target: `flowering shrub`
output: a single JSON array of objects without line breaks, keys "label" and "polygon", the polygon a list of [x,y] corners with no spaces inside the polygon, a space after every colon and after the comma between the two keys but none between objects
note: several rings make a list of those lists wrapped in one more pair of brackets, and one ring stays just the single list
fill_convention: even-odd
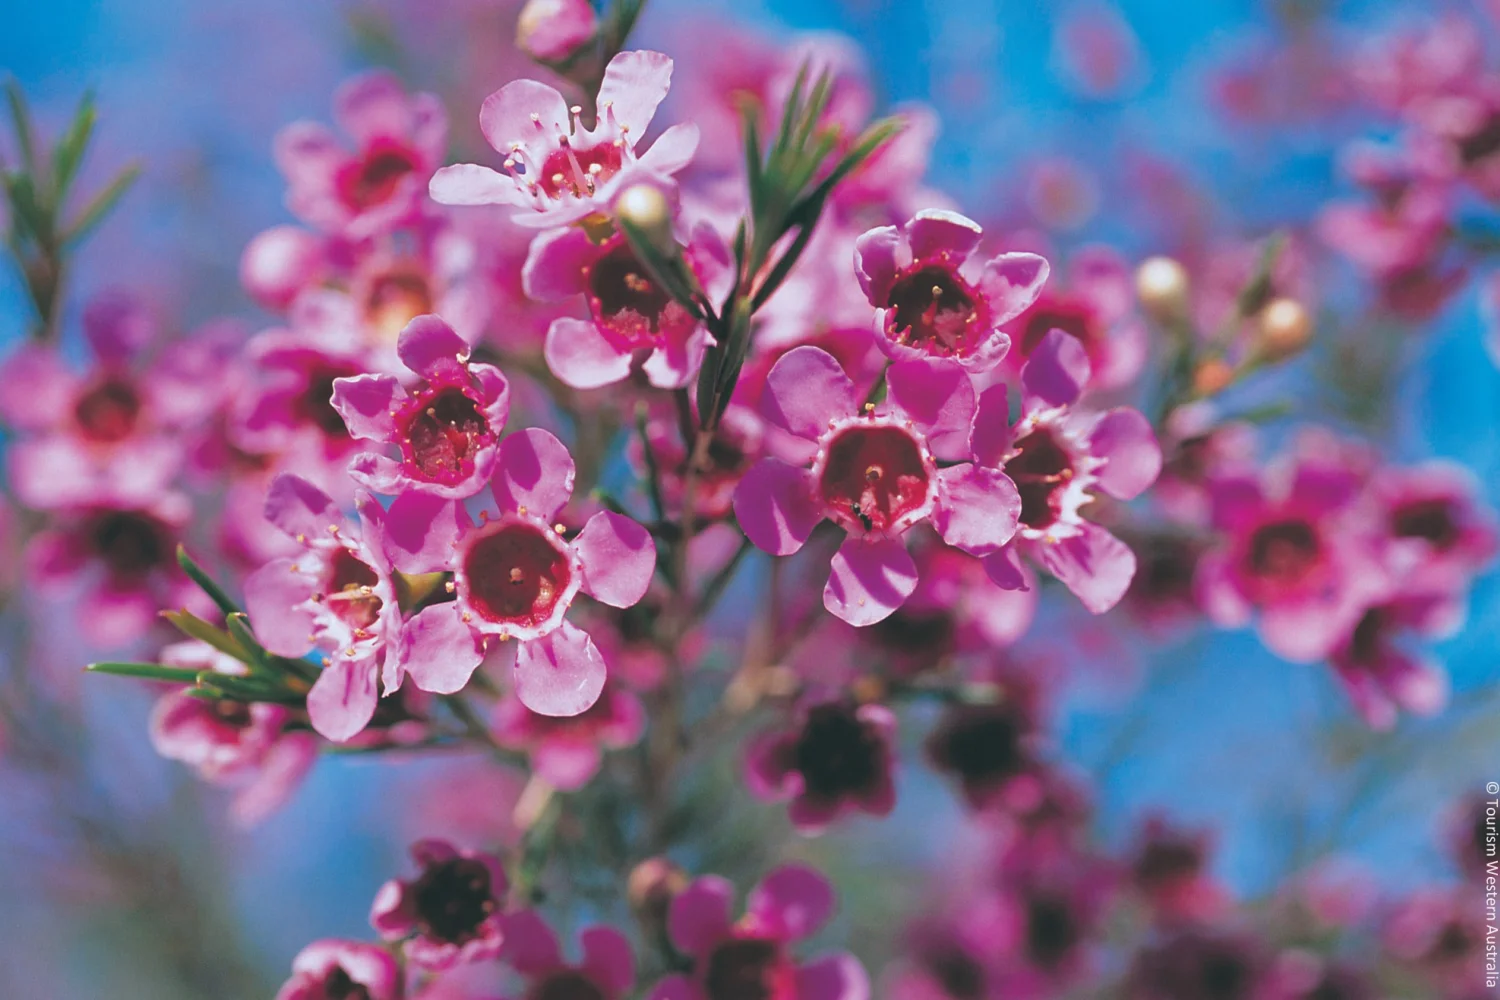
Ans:
[{"label": "flowering shrub", "polygon": [[[131,738],[223,789],[235,831],[276,829],[283,807],[328,809],[320,841],[401,840],[411,856],[368,885],[368,933],[330,925],[290,960],[277,1000],[984,1000],[1104,996],[1146,1000],[1323,1000],[1385,996],[1474,997],[1495,986],[1495,790],[1462,798],[1444,826],[1454,879],[1418,887],[1342,868],[1335,854],[1362,801],[1299,835],[1282,876],[1256,887],[1229,876],[1219,847],[1232,830],[1160,809],[1116,817],[1104,780],[1132,756],[1128,724],[1104,755],[1081,754],[1066,722],[1092,677],[1128,705],[1128,665],[1157,649],[1177,675],[1226,677],[1205,633],[1240,630],[1331,698],[1340,760],[1399,758],[1455,698],[1436,643],[1456,635],[1500,545],[1488,484],[1451,458],[1413,454],[1383,427],[1411,341],[1476,288],[1497,360],[1500,85],[1493,11],[1434,15],[1321,58],[1316,5],[1287,5],[1275,46],[1215,69],[1216,111],[1242,127],[1337,131],[1349,190],[1275,226],[1209,221],[1166,161],[1040,163],[1017,216],[928,187],[936,112],[906,105],[877,118],[876,86],[852,43],[826,35],[777,44],[715,22],[654,52],[633,37],[645,0],[530,0],[516,14],[515,75],[478,103],[427,91],[421,57],[353,76],[332,94],[332,121],[286,124],[273,146],[292,222],[269,225],[242,248],[237,281],[262,316],[179,331],[161,301],[113,288],[90,296],[73,324],[68,272],[139,171],[98,182],[82,169],[96,115],[91,99],[53,136],[10,88],[15,141],[3,156],[7,244],[33,315],[0,368],[7,479],[6,672],[0,684],[0,778],[43,779],[60,800],[90,783],[74,753],[101,725],[77,705],[155,704]],[[1056,26],[1060,78],[1085,101],[1118,100],[1145,84],[1146,51],[1119,10],[1076,4]],[[170,897],[186,880],[104,813],[64,810],[70,836],[105,859],[99,882]],[[419,774],[419,797],[367,821],[330,794],[321,774],[357,755],[396,802],[401,771]],[[269,981],[186,957],[200,995],[267,995]],[[83,692],[29,650],[30,624],[91,665]],[[184,901],[184,915],[149,930],[196,954],[213,935]],[[1075,235],[1120,197],[1151,218],[1098,227],[1109,245]],[[456,56],[451,72],[500,83]],[[859,845],[876,828],[900,847]],[[1349,122],[1391,137],[1373,146]]]}]

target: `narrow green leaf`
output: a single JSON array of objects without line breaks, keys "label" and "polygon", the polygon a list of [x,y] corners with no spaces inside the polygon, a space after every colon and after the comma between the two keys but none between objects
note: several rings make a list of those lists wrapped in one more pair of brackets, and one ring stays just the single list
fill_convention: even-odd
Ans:
[{"label": "narrow green leaf", "polygon": [[88,235],[116,205],[140,174],[140,165],[132,164],[124,169],[89,202],[63,236],[63,243],[74,244]]},{"label": "narrow green leaf", "polygon": [[262,678],[237,676],[208,671],[199,672],[197,679],[200,686],[207,689],[217,689],[233,700],[252,702],[264,702],[298,704],[305,700],[305,696],[267,683]]},{"label": "narrow green leaf", "polygon": [[770,157],[773,161],[782,155],[788,149],[794,125],[794,120],[800,115],[803,94],[809,70],[809,63],[805,61],[800,67],[789,95],[784,105],[776,142],[771,151]]},{"label": "narrow green leaf", "polygon": [[136,678],[176,682],[191,684],[196,682],[199,672],[196,670],[151,663],[113,662],[100,662],[87,665],[85,669],[89,672]]},{"label": "narrow green leaf", "polygon": [[183,545],[179,544],[176,551],[177,562],[188,575],[214,602],[226,617],[241,610],[238,606],[216,582],[190,556]]},{"label": "narrow green leaf", "polygon": [[32,175],[36,175],[38,167],[32,119],[25,96],[18,82],[13,78],[8,78],[5,85],[7,99],[23,167],[25,172]]},{"label": "narrow green leaf", "polygon": [[266,652],[256,639],[250,629],[246,615],[242,612],[235,612],[226,615],[226,627],[229,634],[249,655],[248,663],[254,668],[263,668],[266,663]]},{"label": "narrow green leaf", "polygon": [[5,176],[5,184],[14,219],[24,226],[24,236],[36,243],[43,244],[50,242],[52,227],[51,219],[37,198],[33,179],[28,173],[12,173]]},{"label": "narrow green leaf", "polygon": [[95,99],[93,91],[86,91],[80,101],[78,109],[67,133],[60,141],[54,157],[54,188],[57,204],[61,205],[81,163],[97,118]]},{"label": "narrow green leaf", "polygon": [[250,655],[231,635],[189,612],[183,611],[163,611],[161,615],[186,635],[204,642],[224,653],[242,662],[250,663]]}]

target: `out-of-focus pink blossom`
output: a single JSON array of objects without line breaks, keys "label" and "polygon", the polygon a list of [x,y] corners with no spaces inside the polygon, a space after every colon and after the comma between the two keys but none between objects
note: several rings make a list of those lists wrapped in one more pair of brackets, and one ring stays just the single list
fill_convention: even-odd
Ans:
[{"label": "out-of-focus pink blossom", "polygon": [[618,750],[638,743],[645,727],[645,712],[638,698],[618,682],[611,679],[606,681],[597,700],[580,714],[567,717],[552,717],[533,712],[511,694],[497,704],[491,730],[500,745],[527,752],[533,772],[561,791],[573,791],[586,785],[598,772],[605,749]]},{"label": "out-of-focus pink blossom", "polygon": [[528,0],[518,16],[516,45],[534,58],[548,62],[561,62],[567,59],[593,38],[598,28],[598,19],[592,3],[587,0]]},{"label": "out-of-focus pink blossom", "polygon": [[384,949],[376,945],[335,939],[323,939],[308,945],[295,958],[292,965],[293,975],[277,992],[275,1000],[348,1000],[358,996],[370,1000],[401,1000],[401,971],[395,959]]},{"label": "out-of-focus pink blossom", "polygon": [[623,1000],[634,983],[636,963],[627,937],[613,927],[597,926],[586,928],[579,935],[583,956],[577,965],[564,960],[556,935],[534,910],[523,910],[506,917],[502,959],[523,978],[527,985],[525,996],[540,1000]]},{"label": "out-of-focus pink blossom", "polygon": [[429,839],[412,844],[411,853],[420,873],[413,879],[391,879],[380,888],[372,904],[370,923],[385,940],[400,941],[408,960],[421,967],[438,971],[499,956],[505,942],[506,918],[501,909],[509,882],[498,858],[485,853],[459,850],[446,842]]}]

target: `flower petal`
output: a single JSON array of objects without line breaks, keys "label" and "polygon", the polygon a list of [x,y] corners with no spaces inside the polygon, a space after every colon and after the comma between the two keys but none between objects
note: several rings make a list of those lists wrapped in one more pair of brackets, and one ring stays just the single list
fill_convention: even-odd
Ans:
[{"label": "flower petal", "polygon": [[557,136],[569,134],[571,123],[567,103],[557,90],[537,81],[517,78],[487,97],[481,106],[480,127],[486,139],[496,151],[509,156],[515,143],[520,143],[527,151],[532,161],[527,168],[539,167]]},{"label": "flower petal", "polygon": [[470,352],[470,346],[446,322],[436,315],[420,315],[411,320],[398,337],[397,352],[403,364],[412,371],[430,381],[442,377],[463,377],[465,364]]},{"label": "flower petal", "polygon": [[644,136],[658,106],[668,93],[674,61],[662,53],[642,50],[619,52],[607,65],[598,93],[598,108],[602,119],[608,109],[625,134],[626,142],[633,146],[635,141]]},{"label": "flower petal", "polygon": [[987,576],[995,585],[1006,591],[1025,591],[1031,589],[1026,576],[1020,565],[1016,548],[1013,544],[987,557],[983,561]]},{"label": "flower petal", "polygon": [[441,572],[451,569],[455,545],[472,523],[462,504],[423,492],[409,490],[397,495],[385,513],[383,538],[385,554],[394,566],[403,573],[415,574]]},{"label": "flower petal", "polygon": [[309,539],[330,537],[329,527],[341,527],[345,520],[342,512],[329,496],[309,481],[290,473],[282,473],[275,478],[269,488],[265,506],[265,517],[290,537]]},{"label": "flower petal", "polygon": [[692,160],[700,141],[700,131],[697,125],[692,123],[679,123],[668,128],[657,137],[646,152],[640,155],[637,165],[659,176],[670,177],[686,167]]},{"label": "flower petal", "polygon": [[599,926],[586,929],[580,935],[584,958],[582,966],[611,996],[622,997],[629,992],[634,982],[635,974],[633,954],[630,944],[623,934],[611,927]]},{"label": "flower petal", "polygon": [[1043,257],[1029,253],[1006,253],[987,261],[979,281],[979,288],[991,308],[991,321],[998,326],[1017,317],[1035,302],[1050,274],[1050,265]]},{"label": "flower petal", "polygon": [[991,468],[999,468],[1012,444],[1013,437],[1010,424],[1008,391],[1004,383],[998,383],[984,390],[979,397],[970,431],[969,442],[970,453],[976,463]]},{"label": "flower petal", "polygon": [[795,941],[811,936],[826,922],[833,913],[835,902],[834,892],[827,879],[812,867],[790,863],[772,871],[750,894],[745,907],[773,936],[786,941]]},{"label": "flower petal", "polygon": [[500,204],[508,205],[527,204],[526,198],[512,177],[479,164],[456,164],[439,168],[429,181],[429,196],[439,204],[454,206],[466,206]]},{"label": "flower petal", "polygon": [[1022,371],[1022,382],[1028,410],[1037,402],[1050,407],[1065,407],[1076,401],[1087,384],[1090,376],[1090,367],[1086,352],[1080,342],[1062,330],[1054,329],[1047,334],[1029,357]]},{"label": "flower petal", "polygon": [[591,739],[565,738],[545,739],[530,752],[530,761],[534,772],[559,791],[574,791],[586,785],[598,771],[602,760],[600,745]]},{"label": "flower petal", "polygon": [[760,460],[747,472],[735,491],[733,505],[741,527],[754,545],[772,555],[789,555],[799,550],[824,515],[811,491],[809,473],[769,456]]},{"label": "flower petal", "polygon": [[522,703],[538,714],[555,717],[571,717],[582,713],[593,705],[601,693],[606,677],[606,665],[588,633],[564,621],[557,629],[538,639],[521,642],[517,650],[514,672],[515,691]]},{"label": "flower petal", "polygon": [[395,377],[384,374],[367,374],[351,377],[334,379],[332,405],[342,418],[351,436],[374,441],[388,441],[396,436],[396,427],[391,412],[406,399],[406,394]]},{"label": "flower petal", "polygon": [[333,742],[345,742],[364,729],[374,713],[378,699],[375,662],[368,658],[354,659],[340,656],[322,671],[307,697],[307,710],[313,728],[321,735]]},{"label": "flower petal", "polygon": [[887,370],[887,401],[908,415],[926,437],[929,447],[940,458],[954,460],[968,457],[970,432],[976,409],[976,398],[967,372],[955,363],[939,359],[913,359],[894,363]]},{"label": "flower petal", "polygon": [[955,267],[972,253],[982,237],[982,228],[974,221],[956,212],[937,209],[919,211],[905,226],[906,236],[914,262],[946,254],[950,256]]},{"label": "flower petal", "polygon": [[584,268],[600,257],[601,252],[582,228],[570,226],[543,232],[532,240],[522,271],[522,288],[528,298],[543,302],[561,301],[585,292]]},{"label": "flower petal", "polygon": [[631,518],[609,511],[602,511],[590,518],[573,544],[580,557],[584,573],[583,590],[597,600],[618,608],[630,607],[641,599],[649,587],[656,566],[656,549],[649,532]]},{"label": "flower petal", "polygon": [[824,605],[828,611],[852,625],[865,626],[881,621],[901,606],[916,587],[918,580],[917,568],[902,539],[849,537],[832,558],[830,576],[824,591]]},{"label": "flower petal", "polygon": [[495,473],[490,486],[501,512],[524,509],[549,520],[568,502],[572,495],[576,471],[573,460],[565,445],[552,434],[539,428],[529,428],[506,437],[499,446]]},{"label": "flower petal", "polygon": [[1109,411],[1095,425],[1090,436],[1090,449],[1096,456],[1106,460],[1106,464],[1098,471],[1099,484],[1105,491],[1122,500],[1133,499],[1155,482],[1162,465],[1162,453],[1150,423],[1139,411],[1123,407]]},{"label": "flower petal", "polygon": [[668,916],[668,930],[672,943],[685,955],[706,959],[708,953],[731,933],[731,914],[735,893],[733,886],[728,880],[718,876],[710,875],[695,879],[688,887],[672,899]]},{"label": "flower petal", "polygon": [[426,607],[408,620],[404,629],[399,654],[402,667],[419,689],[437,694],[451,694],[463,688],[483,659],[482,637],[462,619],[457,605],[451,601]]},{"label": "flower petal", "polygon": [[838,953],[820,958],[800,967],[796,975],[798,997],[816,997],[820,1000],[870,1000],[871,990],[868,975],[864,967],[857,958],[847,953]]},{"label": "flower petal", "polygon": [[276,655],[297,658],[306,654],[313,647],[314,613],[306,605],[312,595],[315,584],[309,575],[294,570],[295,559],[283,558],[267,564],[247,578],[244,585],[245,604],[256,639],[269,651]]},{"label": "flower petal", "polygon": [[883,226],[868,230],[857,238],[855,245],[855,270],[860,284],[870,303],[881,309],[890,305],[890,293],[899,267],[898,250],[901,244],[900,232],[893,226]]},{"label": "flower petal", "polygon": [[1085,521],[1080,534],[1054,542],[1041,543],[1037,547],[1041,564],[1074,593],[1089,611],[1098,615],[1109,610],[1123,597],[1133,578],[1136,568],[1136,558],[1129,547],[1106,530]]},{"label": "flower petal", "polygon": [[833,356],[817,347],[800,346],[784,354],[771,369],[766,378],[765,392],[761,400],[761,411],[773,424],[794,435],[811,440],[819,438],[833,419],[853,415],[857,405],[855,387]]},{"label": "flower petal", "polygon": [[604,336],[594,322],[564,317],[553,321],[548,330],[544,345],[544,356],[549,368],[558,379],[575,389],[594,389],[621,381],[629,375],[632,363],[632,352],[621,348]]},{"label": "flower petal", "polygon": [[932,521],[946,543],[975,555],[983,556],[996,552],[1008,543],[1015,533],[1022,503],[1015,485],[1003,472],[966,463],[938,471],[941,494]]},{"label": "flower petal", "polygon": [[562,954],[556,935],[541,916],[533,909],[523,909],[505,917],[503,950],[501,958],[523,976],[540,976],[554,971],[562,965]]}]

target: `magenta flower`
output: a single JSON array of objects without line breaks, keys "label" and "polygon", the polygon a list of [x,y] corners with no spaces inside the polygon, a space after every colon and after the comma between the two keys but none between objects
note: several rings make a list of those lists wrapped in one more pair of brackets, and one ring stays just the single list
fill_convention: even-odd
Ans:
[{"label": "magenta flower", "polygon": [[[582,228],[567,227],[539,235],[532,243],[523,272],[524,290],[530,298],[545,302],[564,301],[583,294],[590,318],[558,317],[548,328],[544,350],[548,366],[559,379],[574,388],[591,389],[624,380],[638,364],[651,384],[660,388],[681,388],[692,379],[713,339],[703,324],[655,282],[619,232],[598,244]],[[724,281],[730,274],[730,263],[722,243],[707,225],[696,228],[684,256],[710,295],[722,294]]]},{"label": "magenta flower", "polygon": [[59,512],[47,527],[30,539],[25,554],[28,580],[44,594],[68,593],[79,602],[74,617],[84,637],[104,648],[119,648],[147,634],[163,608],[182,605],[198,593],[178,567],[174,554],[176,543],[192,512],[187,496],[165,491],[152,504],[86,507]]},{"label": "magenta flower", "polygon": [[887,816],[895,806],[894,774],[896,717],[888,708],[874,704],[856,705],[832,697],[810,699],[798,707],[792,727],[763,734],[750,744],[745,765],[746,779],[752,793],[766,801],[790,798],[789,817],[798,830],[805,834],[819,834],[846,812],[859,811],[876,816]]},{"label": "magenta flower", "polygon": [[690,161],[699,139],[696,126],[684,123],[667,129],[638,157],[636,150],[669,86],[673,61],[658,52],[632,51],[618,53],[607,66],[598,94],[597,123],[593,130],[583,128],[580,108],[570,109],[562,95],[551,87],[533,80],[515,80],[489,96],[480,111],[480,127],[492,147],[505,156],[502,173],[476,164],[452,165],[437,171],[429,185],[433,200],[450,205],[502,204],[528,210],[515,216],[519,224],[537,229],[565,225],[609,209],[617,193],[644,177],[671,177]]},{"label": "magenta flower", "polygon": [[627,938],[615,928],[604,926],[588,927],[579,935],[584,957],[576,966],[563,958],[556,935],[536,912],[528,909],[511,914],[505,921],[502,960],[522,976],[526,983],[525,997],[529,1000],[622,1000],[630,992],[635,976],[634,956]]},{"label": "magenta flower", "polygon": [[1122,996],[1128,1000],[1160,1000],[1167,997],[1184,1000],[1217,1000],[1222,997],[1244,1000],[1267,998],[1272,974],[1262,948],[1257,942],[1232,935],[1189,929],[1141,951],[1130,966]]},{"label": "magenta flower", "polygon": [[328,265],[326,241],[313,233],[294,225],[279,225],[260,232],[247,244],[241,256],[239,270],[241,286],[261,306],[275,312],[285,312],[304,288],[315,287],[321,283]]},{"label": "magenta flower", "polygon": [[353,941],[325,939],[308,944],[292,961],[293,976],[277,991],[276,1000],[402,1000],[401,973],[396,960],[379,946]]},{"label": "magenta flower", "polygon": [[1392,729],[1401,709],[1420,716],[1433,716],[1446,706],[1449,694],[1448,677],[1440,664],[1399,641],[1403,632],[1434,638],[1448,637],[1458,630],[1464,616],[1463,598],[1453,591],[1406,590],[1374,600],[1363,611],[1347,635],[1337,642],[1327,657],[1365,723],[1378,730]]},{"label": "magenta flower", "polygon": [[1018,373],[1054,330],[1059,328],[1082,344],[1090,367],[1090,386],[1097,390],[1118,389],[1133,382],[1146,363],[1149,345],[1147,328],[1135,311],[1134,281],[1128,264],[1113,250],[1100,246],[1082,248],[1072,256],[1067,269],[1067,284],[1060,288],[1055,282],[1026,310],[1006,325],[1014,347],[1006,361],[1007,370]]},{"label": "magenta flower", "polygon": [[1500,530],[1494,513],[1479,500],[1479,484],[1468,470],[1450,462],[1432,461],[1407,468],[1386,468],[1375,473],[1369,487],[1382,516],[1388,538],[1384,560],[1392,573],[1404,581],[1403,587],[1461,588],[1490,564],[1500,549]]},{"label": "magenta flower", "polygon": [[416,878],[408,880],[392,879],[378,889],[369,918],[374,929],[387,941],[401,940],[408,960],[424,968],[442,972],[457,965],[495,958],[500,954],[505,942],[505,917],[501,910],[509,882],[498,858],[486,853],[458,850],[444,841],[429,839],[413,843],[410,852],[420,871]]},{"label": "magenta flower", "polygon": [[1138,410],[1122,407],[1099,414],[1074,408],[1091,374],[1083,345],[1059,329],[1045,337],[1022,370],[1022,416],[1009,427],[1006,387],[995,385],[981,395],[973,422],[972,451],[979,465],[1003,469],[1021,495],[1017,543],[985,560],[991,579],[1006,590],[1027,585],[1015,558],[1019,549],[1055,576],[1095,615],[1109,610],[1123,597],[1134,575],[1137,561],[1128,546],[1103,528],[1084,519],[1080,509],[1092,500],[1095,487],[1121,500],[1135,498],[1155,481],[1161,467],[1161,452],[1149,422]]},{"label": "magenta flower", "polygon": [[772,872],[750,893],[745,914],[738,922],[730,922],[735,889],[727,880],[714,875],[698,878],[672,900],[667,927],[673,946],[692,961],[692,972],[663,978],[649,994],[650,1000],[735,1000],[748,994],[774,1000],[870,1000],[870,987],[864,967],[851,954],[836,953],[801,964],[790,954],[792,945],[813,935],[830,917],[835,905],[833,889],[820,873],[803,865],[786,865]]},{"label": "magenta flower", "polygon": [[400,662],[391,654],[400,635],[401,621],[389,562],[383,547],[385,512],[367,493],[358,499],[359,526],[351,525],[333,500],[311,483],[289,473],[274,479],[266,502],[265,517],[302,547],[300,555],[274,560],[251,575],[245,582],[246,607],[258,641],[273,654],[299,659],[315,648],[325,652],[324,669],[308,695],[307,706],[313,727],[326,738],[341,743],[363,730],[374,713],[379,695],[376,678],[383,668],[386,694],[401,686]]},{"label": "magenta flower", "polygon": [[[150,717],[150,738],[159,755],[191,766],[205,781],[234,789],[230,815],[241,825],[253,825],[284,803],[316,761],[317,741],[310,733],[289,731],[290,710],[278,704],[204,700],[173,690],[159,700]],[[159,656],[162,664],[234,674],[245,673],[244,665],[197,640],[168,645]]]},{"label": "magenta flower", "polygon": [[509,412],[509,385],[501,371],[490,365],[469,362],[469,346],[438,316],[419,316],[401,333],[397,349],[403,363],[423,380],[409,391],[392,375],[368,374],[334,380],[332,404],[353,436],[396,446],[400,460],[373,452],[358,454],[351,463],[350,476],[377,493],[394,494],[411,490],[449,499],[463,499],[479,492],[492,474],[501,431]]},{"label": "magenta flower", "polygon": [[284,128],[276,137],[275,158],[288,183],[287,206],[293,213],[319,229],[359,238],[375,235],[407,220],[419,205],[428,179],[444,157],[447,139],[447,120],[440,101],[432,94],[408,95],[399,80],[391,73],[376,70],[350,79],[334,95],[334,117],[340,128],[356,143],[350,151],[328,127],[315,122],[296,122]]},{"label": "magenta flower", "polygon": [[957,366],[923,361],[901,361],[890,367],[886,402],[861,406],[853,384],[832,356],[814,347],[799,347],[785,354],[770,371],[760,408],[770,423],[801,440],[801,446],[814,453],[810,471],[769,456],[750,469],[735,494],[734,506],[741,528],[760,549],[777,556],[796,553],[819,522],[827,518],[849,533],[834,559],[823,602],[830,612],[858,627],[876,623],[901,606],[917,585],[917,570],[901,536],[914,525],[928,519],[947,543],[979,556],[1000,550],[1013,535],[1020,503],[1016,488],[1002,472],[966,461],[939,469],[938,459],[969,455],[966,436],[975,412],[973,391],[966,374]]},{"label": "magenta flower", "polygon": [[1034,711],[1020,699],[1006,698],[994,704],[957,705],[950,708],[929,734],[925,744],[927,759],[938,772],[957,778],[964,801],[974,811],[996,808],[1030,809],[1041,794],[1042,770],[1038,755],[1040,741]]},{"label": "magenta flower", "polygon": [[[747,407],[732,403],[726,410],[715,429],[702,462],[696,467],[695,496],[696,515],[707,520],[722,518],[731,511],[734,491],[745,474],[762,452],[763,420]],[[647,476],[646,446],[657,472],[664,506],[671,512],[680,513],[686,500],[686,477],[690,457],[677,418],[661,414],[646,422],[646,445],[636,436],[628,446],[628,455],[641,476]]]},{"label": "magenta flower", "polygon": [[1128,862],[1130,883],[1149,903],[1158,919],[1166,922],[1207,923],[1217,916],[1231,901],[1226,889],[1213,878],[1208,866],[1212,840],[1209,833],[1176,828],[1157,815],[1148,818],[1139,836],[1139,842]]},{"label": "magenta flower", "polygon": [[529,0],[522,9],[517,22],[517,45],[535,59],[552,62],[561,62],[592,40],[598,28],[598,19],[592,3],[587,0]]},{"label": "magenta flower", "polygon": [[645,728],[645,712],[638,698],[612,679],[607,680],[597,700],[583,712],[570,717],[558,718],[534,713],[511,694],[497,704],[491,730],[501,746],[527,751],[533,772],[558,790],[573,791],[586,785],[598,772],[605,749],[621,749],[638,743]]},{"label": "magenta flower", "polygon": [[1309,434],[1299,441],[1296,451],[1261,474],[1250,471],[1224,471],[1210,484],[1214,523],[1223,535],[1219,545],[1200,558],[1195,584],[1201,605],[1213,621],[1226,628],[1247,625],[1258,609],[1260,639],[1277,655],[1296,662],[1314,662],[1328,656],[1337,644],[1352,633],[1369,603],[1385,589],[1384,577],[1355,502],[1368,477],[1368,456],[1324,436]]},{"label": "magenta flower", "polygon": [[895,361],[936,357],[951,360],[973,372],[987,371],[999,363],[1010,347],[1010,338],[998,328],[1024,311],[1036,300],[1050,272],[1047,260],[1030,253],[1006,253],[984,260],[973,256],[983,233],[979,224],[950,210],[923,210],[899,229],[887,225],[864,232],[855,245],[855,265],[862,289],[877,312],[876,329],[879,346]]},{"label": "magenta flower", "polygon": [[443,504],[390,516],[390,539],[405,552],[403,569],[411,572],[454,571],[457,600],[424,609],[410,619],[401,661],[421,689],[448,694],[464,687],[493,640],[516,640],[514,668],[515,692],[525,706],[545,716],[572,716],[587,710],[601,694],[607,670],[589,634],[564,618],[579,591],[613,607],[629,607],[644,597],[655,568],[655,544],[645,529],[627,517],[607,511],[595,514],[571,541],[554,520],[572,496],[575,469],[565,445],[545,430],[529,429],[506,438],[500,445],[491,489],[500,513],[473,526],[464,510]]}]

